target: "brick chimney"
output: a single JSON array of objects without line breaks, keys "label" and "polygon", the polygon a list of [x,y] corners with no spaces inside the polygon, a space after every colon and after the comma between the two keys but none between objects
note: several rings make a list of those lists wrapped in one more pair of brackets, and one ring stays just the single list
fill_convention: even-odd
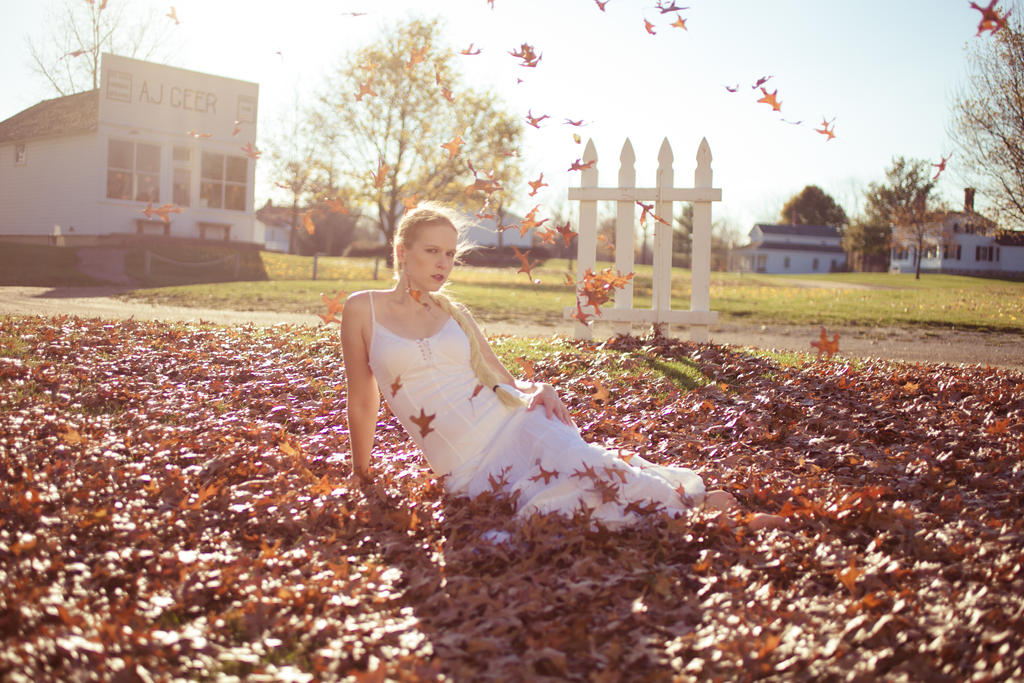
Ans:
[{"label": "brick chimney", "polygon": [[964,212],[973,213],[974,211],[974,204],[975,188],[968,187],[964,189]]}]

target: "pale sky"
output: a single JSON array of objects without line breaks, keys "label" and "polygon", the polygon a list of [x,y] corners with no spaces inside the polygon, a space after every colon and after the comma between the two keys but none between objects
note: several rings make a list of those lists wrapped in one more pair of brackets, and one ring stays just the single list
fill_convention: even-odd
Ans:
[{"label": "pale sky", "polygon": [[[676,14],[660,15],[653,0],[610,0],[602,13],[593,0],[495,0],[492,10],[486,0],[246,0],[172,0],[181,23],[174,30],[178,48],[167,64],[260,84],[259,134],[264,136],[292,103],[316,90],[347,49],[372,41],[383,27],[408,16],[442,16],[447,44],[458,51],[472,43],[483,53],[455,58],[465,83],[491,89],[515,114],[549,114],[540,130],[527,126],[522,152],[527,180],[542,172],[549,185],[531,199],[524,185],[519,208],[565,206],[567,186],[579,183],[579,174],[565,170],[584,150],[571,139],[573,131],[595,140],[601,186],[615,185],[622,142],[629,137],[637,157],[637,185],[653,187],[658,147],[666,136],[674,150],[676,186],[692,185],[695,152],[702,137],[708,138],[713,157],[714,185],[723,191],[723,202],[714,204],[713,217],[729,220],[744,234],[757,222],[775,222],[783,202],[809,184],[819,185],[853,215],[867,182],[881,180],[894,154],[937,162],[953,150],[947,135],[951,98],[964,81],[968,45],[991,38],[975,36],[980,15],[964,0],[679,0],[687,30],[669,26]],[[63,0],[2,1],[0,121],[52,95],[30,70],[25,37],[45,35],[47,8]],[[939,181],[939,191],[953,206],[961,205],[963,183],[954,155]],[[507,53],[525,42],[543,56],[537,68],[525,69]],[[750,86],[769,74],[768,91],[778,90],[781,113],[756,102],[761,93]],[[273,180],[258,168],[257,206],[273,192]],[[835,140],[814,132],[825,118],[834,121]],[[161,18],[172,3],[136,0],[131,4],[159,9]],[[565,118],[584,119],[588,124],[578,129],[561,124]],[[655,36],[644,31],[644,18],[654,23]]]}]

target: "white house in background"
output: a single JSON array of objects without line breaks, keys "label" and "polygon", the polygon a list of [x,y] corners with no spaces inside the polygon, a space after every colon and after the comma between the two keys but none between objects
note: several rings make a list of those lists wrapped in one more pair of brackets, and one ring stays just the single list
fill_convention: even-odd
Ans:
[{"label": "white house in background", "polygon": [[518,227],[522,220],[520,216],[506,211],[501,220],[504,229],[499,231],[497,218],[479,218],[473,213],[464,212],[463,216],[469,225],[462,237],[469,243],[481,247],[498,247],[499,243],[504,247],[515,246],[521,249],[533,247],[534,230],[530,229],[524,236]]},{"label": "white house in background", "polygon": [[[994,222],[974,211],[974,188],[965,188],[964,210],[947,212],[928,227],[920,265],[923,272],[999,276],[1003,275],[1016,276],[1024,275],[1024,232],[1000,231]],[[897,272],[916,272],[916,245],[906,242],[891,246],[890,259],[890,270]]]},{"label": "white house in background", "polygon": [[[259,85],[104,53],[101,63],[100,89],[41,102],[0,123],[0,236],[16,236],[25,240],[46,239],[59,230],[68,237],[154,233],[168,236],[262,243],[265,237],[256,225],[253,203],[255,161],[242,151],[247,144],[255,145]],[[171,203],[182,211],[168,214],[170,223],[142,214],[150,201],[154,207]]]},{"label": "white house in background", "polygon": [[750,243],[732,250],[730,257],[730,270],[735,271],[780,274],[826,273],[844,269],[846,265],[846,255],[840,245],[841,236],[837,228],[829,226],[756,224],[750,232]]}]

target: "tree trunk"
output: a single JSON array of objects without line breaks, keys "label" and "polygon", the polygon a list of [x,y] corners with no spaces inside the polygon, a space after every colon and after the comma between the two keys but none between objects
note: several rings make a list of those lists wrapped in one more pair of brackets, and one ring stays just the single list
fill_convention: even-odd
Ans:
[{"label": "tree trunk", "polygon": [[291,215],[290,224],[288,254],[294,254],[294,249],[295,233],[297,225],[298,196],[294,193]]},{"label": "tree trunk", "polygon": [[915,258],[915,279],[920,279],[921,263],[923,252],[923,241],[924,243],[923,235],[919,234]]}]

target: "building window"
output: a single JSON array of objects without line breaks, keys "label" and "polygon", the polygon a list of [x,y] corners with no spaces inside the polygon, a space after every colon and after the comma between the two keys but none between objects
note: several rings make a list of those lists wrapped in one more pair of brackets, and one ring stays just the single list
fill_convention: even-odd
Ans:
[{"label": "building window", "polygon": [[784,269],[789,269],[790,267],[790,258],[791,257],[788,256],[784,257]]},{"label": "building window", "polygon": [[756,272],[762,273],[766,271],[767,255],[763,254],[758,254],[756,257]]},{"label": "building window", "polygon": [[111,139],[108,144],[107,198],[148,202],[159,202],[160,168],[160,147],[156,145],[116,140]]},{"label": "building window", "polygon": [[174,164],[172,184],[173,203],[179,206],[186,207],[191,206],[191,148],[175,145],[172,154]]},{"label": "building window", "polygon": [[200,205],[205,208],[222,208],[238,211],[246,211],[248,160],[244,157],[204,152],[202,156],[200,198]]},{"label": "building window", "polygon": [[975,261],[998,261],[999,259],[998,248],[994,248],[993,246],[984,246],[978,245],[976,248],[976,252]]},{"label": "building window", "polygon": [[813,271],[817,271],[819,267],[819,262],[818,258],[815,257],[812,262],[812,269]]},{"label": "building window", "polygon": [[14,161],[15,165],[25,165],[27,160],[26,144],[22,143],[15,146],[14,157]]}]

